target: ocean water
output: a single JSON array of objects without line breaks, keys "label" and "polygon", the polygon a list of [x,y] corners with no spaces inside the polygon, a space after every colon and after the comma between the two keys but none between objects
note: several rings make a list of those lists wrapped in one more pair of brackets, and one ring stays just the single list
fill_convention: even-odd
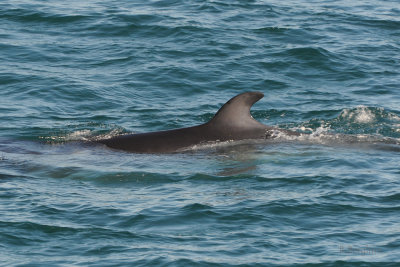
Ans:
[{"label": "ocean water", "polygon": [[[76,1],[2,0],[0,4],[0,266],[370,266],[399,266],[400,255],[400,1],[357,0],[351,1],[174,0],[146,1]],[[299,137],[282,136],[272,141],[230,142],[193,147],[182,153],[156,155],[128,153],[93,144],[91,140],[127,133],[155,131],[196,125],[208,121],[227,100],[244,91],[262,91],[266,96],[252,108],[252,116],[262,123],[305,133]]]}]

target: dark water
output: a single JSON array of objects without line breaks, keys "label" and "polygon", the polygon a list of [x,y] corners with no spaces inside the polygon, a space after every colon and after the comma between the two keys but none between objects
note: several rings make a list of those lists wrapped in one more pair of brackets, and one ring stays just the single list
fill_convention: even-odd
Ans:
[{"label": "dark water", "polygon": [[[0,266],[235,266],[308,265],[329,266],[358,265],[397,266],[400,261],[400,7],[399,1],[202,1],[188,0],[148,1],[18,1],[4,0],[0,5]],[[252,114],[259,122],[311,134],[297,138],[281,137],[271,142],[216,144],[171,155],[144,155],[119,152],[82,141],[131,132],[142,132],[190,126],[208,121],[223,103],[238,93],[256,90],[266,95],[253,109]]]}]

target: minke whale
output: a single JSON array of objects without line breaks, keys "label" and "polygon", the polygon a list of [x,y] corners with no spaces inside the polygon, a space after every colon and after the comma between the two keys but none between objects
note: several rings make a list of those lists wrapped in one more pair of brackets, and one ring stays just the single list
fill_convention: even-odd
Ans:
[{"label": "minke whale", "polygon": [[219,142],[252,139],[269,139],[274,138],[277,134],[282,133],[289,135],[300,135],[300,133],[265,125],[255,120],[250,113],[251,106],[265,95],[260,92],[245,92],[234,97],[224,104],[218,111],[211,120],[206,123],[192,127],[145,133],[129,134],[116,136],[106,139],[97,140],[97,142],[105,145],[111,148],[138,153],[170,153],[182,151],[193,146],[198,145],[206,144],[210,142]]}]

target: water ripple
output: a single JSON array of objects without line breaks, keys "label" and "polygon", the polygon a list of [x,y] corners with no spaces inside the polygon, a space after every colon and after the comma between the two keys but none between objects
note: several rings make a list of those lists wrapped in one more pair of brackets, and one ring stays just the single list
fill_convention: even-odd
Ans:
[{"label": "water ripple", "polygon": [[[175,0],[142,2],[134,1],[5,1],[0,2],[0,163],[0,252],[3,264],[9,266],[43,265],[226,266],[320,266],[367,265],[398,266],[399,181],[400,123],[399,98],[400,56],[399,9],[396,1],[267,1],[213,1]],[[216,143],[181,153],[164,155],[135,154],[112,150],[89,141],[128,133],[145,132],[192,126],[207,122],[229,98],[241,92],[258,90],[266,94],[252,109],[252,116],[260,122],[303,133],[297,137],[281,135],[276,140]]]}]

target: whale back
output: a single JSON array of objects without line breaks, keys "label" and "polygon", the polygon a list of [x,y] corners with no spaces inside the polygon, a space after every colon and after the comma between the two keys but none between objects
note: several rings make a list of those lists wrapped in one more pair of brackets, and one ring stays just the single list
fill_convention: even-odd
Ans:
[{"label": "whale back", "polygon": [[250,107],[265,95],[259,92],[247,92],[235,96],[223,105],[209,122],[201,125],[185,128],[154,132],[117,136],[107,139],[98,140],[97,142],[102,143],[112,148],[141,153],[165,153],[179,151],[180,149],[207,142],[249,139],[265,139],[267,136],[267,131],[273,127],[261,124],[252,117],[250,113]]}]

